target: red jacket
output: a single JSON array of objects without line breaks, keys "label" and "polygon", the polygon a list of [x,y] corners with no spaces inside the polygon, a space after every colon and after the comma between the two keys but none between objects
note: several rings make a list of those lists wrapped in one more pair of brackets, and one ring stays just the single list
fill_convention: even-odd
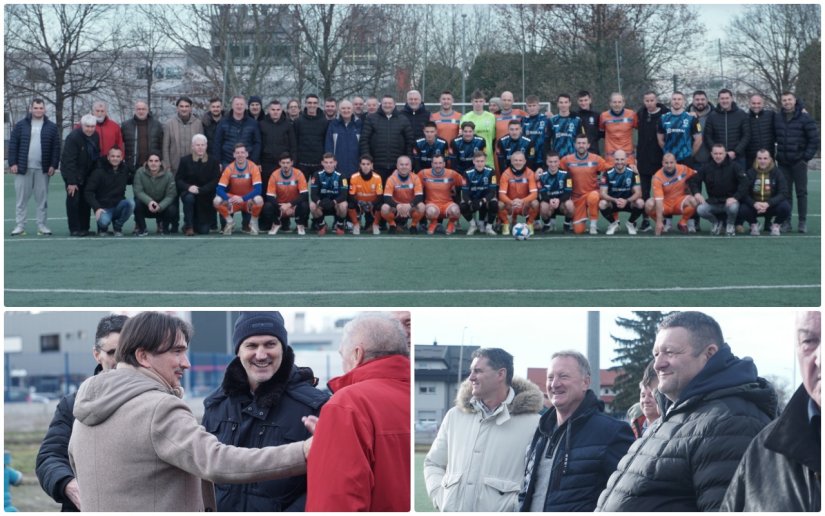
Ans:
[{"label": "red jacket", "polygon": [[108,152],[111,148],[116,146],[125,152],[125,148],[121,130],[121,127],[107,116],[102,123],[96,123],[96,131],[99,137],[101,155],[102,157],[107,156]]},{"label": "red jacket", "polygon": [[321,410],[308,460],[308,488],[306,511],[323,512],[410,512],[411,435],[410,430],[410,359],[399,354],[372,360],[342,376],[330,380],[329,385],[335,394]]}]

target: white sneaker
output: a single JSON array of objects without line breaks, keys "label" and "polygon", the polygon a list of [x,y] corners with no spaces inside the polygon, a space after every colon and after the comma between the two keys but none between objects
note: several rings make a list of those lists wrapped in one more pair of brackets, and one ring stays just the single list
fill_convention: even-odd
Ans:
[{"label": "white sneaker", "polygon": [[721,233],[722,223],[721,221],[716,221],[718,222],[713,223],[711,230],[711,234],[715,236],[717,236]]},{"label": "white sneaker", "polygon": [[47,227],[43,225],[44,226],[39,226],[38,229],[37,234],[41,236],[50,236],[53,234],[51,230]]},{"label": "white sneaker", "polygon": [[353,225],[352,230],[352,234],[355,235],[360,235],[360,225]]},{"label": "white sneaker", "polygon": [[[478,224],[474,220],[470,220],[472,221],[469,221],[469,226],[466,233],[468,237],[469,236],[474,235],[478,228]],[[483,223],[480,220],[479,223]]]},{"label": "white sneaker", "polygon": [[[619,227],[620,225],[619,221],[615,221],[611,223],[610,223],[607,229],[605,234],[608,235],[614,235],[616,231]],[[591,234],[595,234],[593,232],[593,227],[591,224]]]},{"label": "white sneaker", "polygon": [[234,220],[226,220],[226,224],[223,230],[223,235],[231,235],[233,231],[234,225]]},{"label": "white sneaker", "polygon": [[665,220],[664,224],[663,233],[666,233],[671,231],[672,227],[672,222],[669,218]]},{"label": "white sneaker", "polygon": [[268,235],[277,235],[278,231],[279,231],[281,226],[279,225],[274,225],[273,223],[273,225],[269,231],[268,230]]},{"label": "white sneaker", "polygon": [[779,224],[773,224],[771,225],[770,234],[772,236],[781,236],[781,225]]},{"label": "white sneaker", "polygon": [[726,224],[726,236],[731,236],[729,237],[735,236],[736,232],[734,224]]},{"label": "white sneaker", "polygon": [[376,223],[375,222],[372,226],[372,231],[373,235],[380,235],[380,228],[378,224]]},{"label": "white sneaker", "polygon": [[590,235],[597,235],[598,233],[597,222],[595,221],[591,221],[590,223],[590,227],[589,231]]},{"label": "white sneaker", "polygon": [[493,224],[487,224],[484,230],[484,233],[488,235],[493,235],[493,236],[497,235],[497,234],[494,228]]},{"label": "white sneaker", "polygon": [[258,218],[253,216],[250,220],[249,227],[249,234],[252,235],[258,235],[260,232],[258,222]]},{"label": "white sneaker", "polygon": [[696,227],[695,220],[691,218],[692,219],[689,219],[687,223],[688,233],[696,233]]},{"label": "white sneaker", "polygon": [[25,235],[25,229],[21,226],[16,226],[11,233],[11,236],[16,236]]},{"label": "white sneaker", "polygon": [[751,236],[759,236],[761,233],[761,223],[757,222],[755,223],[750,225],[750,232]]},{"label": "white sneaker", "polygon": [[627,231],[629,235],[637,235],[637,229],[634,223],[628,222],[625,223],[625,224]]},{"label": "white sneaker", "polygon": [[555,218],[551,218],[547,225],[547,232],[555,232],[556,228],[556,223]]},{"label": "white sneaker", "polygon": [[299,236],[303,236],[306,235],[306,231],[305,226],[301,225],[297,225],[297,233]]}]

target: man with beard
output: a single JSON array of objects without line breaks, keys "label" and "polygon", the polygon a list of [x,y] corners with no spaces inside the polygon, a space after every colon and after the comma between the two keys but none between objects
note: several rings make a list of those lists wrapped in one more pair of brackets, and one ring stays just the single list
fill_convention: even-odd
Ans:
[{"label": "man with beard", "polygon": [[763,149],[757,152],[754,166],[747,171],[748,185],[747,194],[740,203],[739,216],[736,224],[740,226],[744,222],[749,222],[751,235],[758,236],[763,226],[757,222],[757,217],[764,216],[765,221],[764,228],[770,228],[770,236],[781,236],[781,225],[791,216],[791,208],[788,199],[789,194],[786,181],[767,149]]},{"label": "man with beard", "polygon": [[121,129],[119,125],[108,117],[108,107],[106,103],[102,101],[97,101],[93,104],[92,113],[96,120],[96,131],[99,137],[100,145],[100,157],[104,157],[108,155],[108,151],[113,147],[124,148],[124,144]]},{"label": "man with beard", "polygon": [[708,117],[703,133],[704,146],[712,151],[714,144],[720,143],[724,145],[730,159],[736,163],[744,170],[746,166],[745,161],[746,150],[750,141],[751,127],[748,115],[738,107],[734,101],[732,92],[727,89],[721,89],[718,95],[718,104]]},{"label": "man with beard", "polygon": [[[658,126],[661,116],[668,111],[664,105],[658,102],[656,93],[648,90],[643,97],[643,107],[637,111],[638,126],[636,151],[637,157],[637,164],[642,192],[642,197],[645,202],[650,198],[652,176],[661,165],[663,151],[658,142]],[[644,213],[640,231],[648,231],[652,229],[648,219]]]},{"label": "man with beard", "polygon": [[321,163],[329,122],[320,107],[320,98],[314,94],[308,94],[305,98],[305,107],[298,118],[294,123],[297,143],[297,166],[306,174],[310,176],[321,169]]},{"label": "man with beard", "polygon": [[[302,422],[302,417],[319,414],[322,406],[330,397],[314,387],[317,381],[310,368],[296,366],[294,350],[288,345],[288,335],[282,315],[277,312],[242,312],[234,325],[233,338],[235,357],[226,369],[221,386],[204,400],[203,426],[225,444],[246,448],[256,448],[279,445],[309,438],[309,434]],[[306,500],[307,480],[305,474],[284,479],[247,484],[216,484],[217,510],[223,512],[286,512],[303,511]]]},{"label": "man with beard", "polygon": [[218,97],[214,97],[209,100],[209,107],[207,112],[201,117],[203,132],[207,139],[207,152],[211,154],[212,149],[209,148],[214,139],[216,129],[218,124],[225,114],[222,105],[222,100]]}]

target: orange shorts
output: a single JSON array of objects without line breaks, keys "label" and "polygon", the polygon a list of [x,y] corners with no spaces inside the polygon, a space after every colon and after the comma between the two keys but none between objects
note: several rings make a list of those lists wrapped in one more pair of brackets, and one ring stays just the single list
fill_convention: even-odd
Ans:
[{"label": "orange shorts", "polygon": [[681,215],[683,211],[684,204],[689,195],[680,196],[663,199],[663,210],[664,216]]},{"label": "orange shorts", "polygon": [[457,206],[453,201],[445,203],[440,203],[430,202],[426,203],[426,207],[432,206],[436,206],[439,210],[440,217],[447,217],[447,210],[452,206]]}]

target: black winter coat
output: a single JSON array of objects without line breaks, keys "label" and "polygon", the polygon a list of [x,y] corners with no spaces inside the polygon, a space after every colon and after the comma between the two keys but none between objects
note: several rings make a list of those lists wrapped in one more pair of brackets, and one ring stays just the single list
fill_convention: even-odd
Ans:
[{"label": "black winter coat", "polygon": [[550,452],[553,463],[549,486],[543,508],[543,512],[592,512],[596,506],[596,502],[608,479],[635,439],[631,427],[627,424],[604,414],[604,403],[596,397],[592,390],[588,390],[578,409],[561,427],[556,427],[556,409],[551,409],[543,414],[529,449],[525,477],[525,486],[519,496],[521,513],[530,511],[537,480],[539,461],[546,460],[548,440],[558,445],[556,453]]},{"label": "black winter coat", "polygon": [[[138,148],[139,144],[138,140],[137,119],[134,117],[121,124],[121,131],[124,144],[124,162],[135,170],[144,165],[144,163],[138,163]],[[149,141],[149,153],[156,154],[162,159],[163,141],[163,125],[149,114],[148,119]]]},{"label": "black winter coat", "polygon": [[121,163],[116,171],[104,156],[99,161],[98,165],[89,178],[84,193],[86,201],[91,208],[95,211],[100,208],[107,209],[114,208],[121,200],[125,199],[126,188],[130,180],[131,176],[130,170],[126,164]]},{"label": "black winter coat", "polygon": [[100,153],[99,137],[96,132],[89,137],[84,134],[81,127],[71,131],[65,141],[61,159],[60,169],[66,185],[84,185],[97,165]]},{"label": "black winter coat", "polygon": [[703,140],[705,148],[710,152],[714,144],[720,143],[724,145],[727,151],[734,151],[737,157],[744,157],[750,140],[751,128],[748,114],[738,108],[734,101],[730,111],[725,111],[719,105],[708,115],[703,132]]},{"label": "black winter coat", "polygon": [[791,165],[800,161],[810,161],[819,150],[820,142],[819,131],[815,122],[807,113],[802,112],[802,106],[797,102],[794,114],[790,121],[785,118],[785,114],[781,111],[775,114],[775,125],[777,145],[776,159],[783,165]]},{"label": "black winter coat", "polygon": [[622,511],[645,512],[674,511],[681,512],[714,511],[719,509],[726,490],[743,455],[751,441],[775,416],[777,405],[776,393],[766,381],[758,377],[755,365],[748,359],[739,359],[733,355],[728,345],[724,344],[705,366],[685,387],[679,400],[673,403],[660,394],[658,398],[661,416],[630,449],[608,481],[606,488],[599,497],[596,511],[615,512]]},{"label": "black winter coat", "polygon": [[188,190],[190,186],[195,186],[199,187],[199,196],[208,200],[210,205],[215,194],[217,184],[220,178],[221,172],[219,163],[209,155],[206,162],[202,161],[195,162],[192,154],[181,158],[179,166],[175,177],[178,193],[182,194]]},{"label": "black winter coat", "polygon": [[[775,207],[783,201],[789,199],[789,193],[787,181],[776,165],[774,165],[769,174],[768,185],[771,194],[767,202],[770,207]],[[746,171],[748,182],[747,196],[742,200],[742,203],[752,207],[755,201],[753,196],[756,186],[757,173],[755,169],[751,168]]]},{"label": "black winter coat", "polygon": [[262,168],[262,172],[270,172],[278,167],[280,155],[285,152],[289,153],[293,161],[297,161],[297,142],[295,130],[292,121],[289,120],[285,112],[282,112],[280,119],[274,122],[271,117],[267,116],[259,122],[262,140],[261,164]]},{"label": "black winter coat", "polygon": [[[305,108],[294,123],[295,132],[297,143],[297,152],[298,164],[305,164],[320,165],[324,151],[325,140],[329,121],[326,118],[324,113],[321,109],[317,110],[316,116],[309,116]],[[303,170],[304,173],[310,173],[313,171],[307,170]]]},{"label": "black winter coat", "polygon": [[423,129],[426,122],[430,121],[430,113],[422,103],[418,110],[414,111],[408,104],[405,104],[401,114],[409,120],[413,134],[413,139],[416,140],[424,137]]},{"label": "black winter coat", "polygon": [[240,142],[245,142],[249,160],[257,164],[260,160],[261,144],[260,130],[257,121],[246,115],[239,121],[230,113],[219,122],[215,131],[214,146],[210,145],[209,148],[212,156],[221,163],[228,164],[234,162],[234,146]]},{"label": "black winter coat", "polygon": [[809,396],[803,385],[799,387],[780,417],[764,428],[749,445],[725,496],[721,510],[735,512],[819,512],[821,508],[821,436],[811,425],[808,415]]},{"label": "black winter coat", "polygon": [[402,155],[411,155],[412,149],[415,142],[411,124],[396,108],[388,117],[381,109],[375,113],[367,116],[364,122],[359,147],[361,155],[369,154],[373,157],[375,166],[381,168],[394,169],[398,157]]},{"label": "black winter coat", "polygon": [[[221,387],[205,399],[204,427],[223,443],[246,448],[260,448],[305,440],[311,436],[301,421],[302,416],[318,415],[322,406],[330,398],[327,394],[313,387],[313,375],[311,369],[294,367],[294,355],[291,348],[287,347],[278,372],[268,381],[260,385],[252,396],[246,373],[238,357],[228,365]],[[246,484],[215,484],[218,511],[244,512],[248,511],[261,512],[304,511],[307,486],[306,476],[302,475],[283,479]]]},{"label": "black winter coat", "polygon": [[726,155],[721,165],[712,160],[701,167],[698,173],[691,180],[695,182],[696,187],[695,191],[701,191],[701,184],[704,183],[707,192],[706,199],[709,204],[724,204],[727,198],[733,197],[740,202],[747,196],[750,184],[744,170]]},{"label": "black winter coat", "polygon": [[203,129],[203,133],[207,140],[207,153],[213,154],[213,142],[218,125],[226,113],[224,112],[221,113],[221,117],[217,122],[213,119],[211,114],[207,111],[201,118]]},{"label": "black winter coat", "polygon": [[638,124],[638,135],[636,151],[636,158],[639,174],[651,176],[662,166],[663,151],[658,142],[658,125],[662,115],[670,111],[663,104],[657,103],[659,110],[657,113],[648,113],[647,109],[643,107],[637,111]]},{"label": "black winter coat", "polygon": [[[17,174],[24,175],[28,170],[28,155],[31,141],[31,123],[32,115],[29,114],[15,125],[9,137],[7,159],[9,167],[17,165],[18,169]],[[44,115],[40,136],[42,173],[47,173],[50,167],[58,168],[60,157],[60,139],[57,126]]]},{"label": "black winter coat", "polygon": [[[43,490],[53,499],[62,505],[61,512],[78,512],[78,508],[64,495],[65,487],[75,476],[70,464],[68,454],[68,447],[71,436],[74,420],[73,409],[76,393],[72,393],[62,398],[58,404],[54,415],[39,449],[36,460],[36,475]],[[94,371],[95,376],[102,371],[102,366],[97,365]]]},{"label": "black winter coat", "polygon": [[748,112],[751,134],[746,153],[747,159],[747,167],[753,166],[753,158],[755,158],[757,151],[761,149],[767,149],[773,158],[775,155],[775,146],[776,142],[775,125],[775,112],[768,110],[762,110],[758,115],[749,110]]}]

